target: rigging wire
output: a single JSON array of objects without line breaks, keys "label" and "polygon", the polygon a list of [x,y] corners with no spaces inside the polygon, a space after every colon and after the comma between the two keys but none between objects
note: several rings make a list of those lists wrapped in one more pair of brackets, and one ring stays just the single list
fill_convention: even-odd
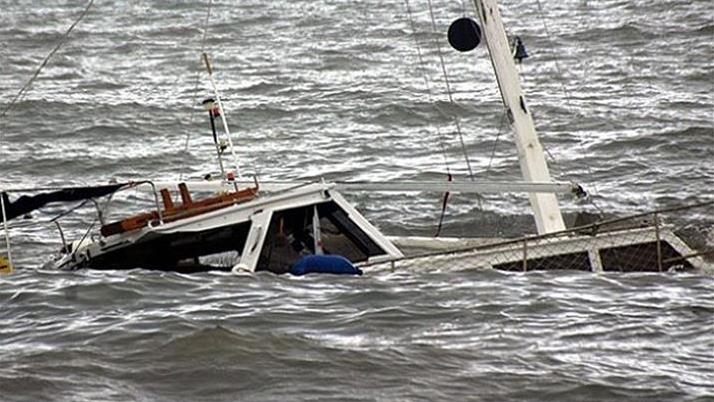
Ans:
[{"label": "rigging wire", "polygon": [[[207,38],[208,26],[210,18],[213,0],[208,0],[206,14],[203,26],[198,63],[194,83],[193,97],[191,103],[191,111],[187,128],[183,153],[188,155],[189,142],[192,128],[196,113],[196,108],[198,96],[198,88],[200,80],[200,74],[203,68],[203,60],[202,58],[205,51],[205,47]],[[186,158],[182,158],[182,164],[179,173],[179,180],[183,180]]]},{"label": "rigging wire", "polygon": [[[564,75],[560,66],[560,60],[556,51],[554,54],[554,62],[562,90],[567,101],[566,107],[572,116],[574,112],[572,108],[573,102],[572,97],[565,84],[565,80]],[[551,43],[552,47],[556,48],[554,40],[548,27],[547,21],[540,0],[536,0],[538,11],[546,34],[548,39]],[[582,156],[586,154],[582,136],[576,132],[575,134],[578,139],[578,146],[580,147],[581,155]],[[588,198],[590,202],[596,209],[602,213],[602,209],[596,204],[592,196],[586,198]],[[588,177],[593,178],[593,173],[591,167],[587,164],[584,165],[587,171]],[[591,183],[593,191],[597,193],[597,185],[593,182]]]},{"label": "rigging wire", "polygon": [[[93,199],[85,199],[76,205],[48,219],[40,221],[27,221],[25,222],[21,221],[12,223],[8,225],[10,229],[16,230],[15,229],[31,227],[38,226],[49,225],[60,220],[62,218],[69,215],[79,209],[83,207]],[[43,208],[39,208],[35,211],[42,213],[46,213]],[[26,213],[25,219],[31,219],[34,217]]]},{"label": "rigging wire", "polygon": [[[554,58],[554,62],[558,75],[560,85],[563,92],[565,96],[568,101],[566,107],[572,114],[573,112],[571,107],[572,99],[570,93],[565,84],[564,75],[560,66],[560,61],[557,52],[553,53]],[[537,5],[539,14],[546,34],[548,39],[553,47],[554,48],[556,47],[550,31],[548,27],[543,9],[540,0],[536,0]]]},{"label": "rigging wire", "polygon": [[[548,158],[551,162],[557,162],[557,160],[554,155],[550,152],[550,150],[546,145],[544,142],[539,139],[539,141],[543,150]],[[517,67],[518,74],[518,78],[520,79],[522,87],[523,88],[525,89],[526,83],[526,76],[522,71],[522,64],[518,64]],[[515,43],[513,46],[515,47]],[[551,167],[548,168],[552,168],[552,165]]]},{"label": "rigging wire", "polygon": [[[555,69],[558,73],[558,82],[567,102],[565,107],[571,115],[576,115],[572,107],[573,103],[573,99],[568,88],[565,84],[565,75],[563,74],[563,70],[560,66],[560,59],[557,52],[553,52],[553,60],[555,65]],[[555,40],[553,40],[553,36],[550,32],[543,10],[543,6],[539,0],[535,0],[538,7],[538,14],[540,14],[541,21],[543,24],[543,29],[552,47],[556,48]],[[583,145],[582,137],[578,135],[578,142],[583,153],[586,153]],[[554,161],[554,158],[546,148],[546,152]],[[591,174],[589,166],[586,166],[588,170],[588,174]]]},{"label": "rigging wire", "polygon": [[[417,52],[419,63],[419,68],[422,73],[424,82],[428,97],[429,102],[436,105],[437,110],[439,110],[438,104],[434,102],[425,65],[417,35],[417,30],[416,26],[409,2],[408,0],[405,0],[405,4],[413,35]],[[453,177],[450,170],[445,144],[445,139],[438,124],[436,125],[436,129],[438,136],[438,142],[444,159],[444,163],[446,168],[448,181],[452,181]],[[449,192],[446,191],[443,196],[442,205],[437,230],[434,237],[438,237],[440,235],[446,213],[449,197]]]},{"label": "rigging wire", "polygon": [[[38,226],[49,225],[60,220],[62,218],[68,215],[85,206],[92,199],[86,199],[81,202],[65,211],[64,211],[53,217],[46,220],[40,221],[35,221],[21,222],[13,223],[8,225],[9,229],[17,230],[16,229]],[[45,212],[42,208],[38,208],[36,211],[43,213]],[[26,216],[25,219],[32,218],[32,216]]]},{"label": "rigging wire", "polygon": [[[413,35],[419,63],[419,70],[421,70],[429,102],[435,104],[434,99],[426,70],[421,48],[417,35],[417,30],[416,26],[410,5],[409,0],[405,0],[405,4]],[[438,141],[448,175],[451,175],[445,144],[445,138],[438,124],[436,125],[436,129],[439,141]],[[436,109],[439,109],[438,104]]]},{"label": "rigging wire", "polygon": [[52,218],[47,222],[48,224],[54,222],[58,221],[60,219],[81,208],[88,203],[91,199],[85,199],[77,205],[59,214]]},{"label": "rigging wire", "polygon": [[[32,76],[13,98],[0,115],[0,118],[4,118],[15,106],[20,99],[23,98],[35,80],[52,57],[62,46],[67,40],[70,34],[73,30],[89,11],[95,0],[90,0],[89,2],[79,16],[70,26],[58,41],[53,49],[49,53]],[[0,135],[0,141],[5,134],[4,133]]]},{"label": "rigging wire", "polygon": [[[495,156],[496,149],[500,140],[501,136],[504,132],[504,129],[507,117],[507,111],[504,105],[502,116],[501,114],[498,131],[491,150],[488,164],[484,174],[487,178],[489,176]],[[478,11],[475,9],[467,10],[466,0],[462,0],[462,12],[465,17],[468,11],[475,13]],[[480,209],[483,201],[483,196],[477,195]],[[468,3],[474,6],[473,1]],[[484,37],[484,39],[488,39]]]},{"label": "rigging wire", "polygon": [[504,124],[506,120],[507,114],[505,109],[500,120],[499,127],[491,152],[487,168],[486,169],[486,175],[490,172],[495,155],[495,152],[501,135],[503,131]]},{"label": "rigging wire", "polygon": [[[440,42],[435,37],[434,41],[436,45],[441,67],[443,74],[449,102],[453,105],[455,105],[452,94],[450,82],[446,68],[442,50]],[[472,181],[474,180],[474,175],[463,138],[460,122],[458,116],[453,117],[457,131],[465,161],[469,172],[469,176]],[[432,31],[436,36],[437,33],[437,28],[431,0],[428,0],[429,14],[431,19]]]}]

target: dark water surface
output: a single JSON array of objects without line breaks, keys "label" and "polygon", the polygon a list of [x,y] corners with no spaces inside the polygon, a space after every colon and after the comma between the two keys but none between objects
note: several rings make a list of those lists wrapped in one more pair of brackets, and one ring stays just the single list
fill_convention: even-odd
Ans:
[{"label": "dark water surface", "polygon": [[[61,244],[52,225],[13,228],[17,271],[0,279],[0,401],[418,400],[551,401],[714,401],[714,278],[703,275],[597,275],[572,272],[514,274],[475,270],[377,273],[359,278],[250,276],[218,274],[185,275],[149,272],[48,272],[39,268]],[[206,49],[211,55],[244,172],[258,171],[263,179],[318,178],[367,180],[444,178],[447,167],[460,176],[467,173],[452,118],[460,118],[466,147],[478,179],[507,179],[519,176],[511,134],[499,132],[502,108],[484,47],[466,55],[447,50],[443,35],[432,35],[427,2],[410,0],[426,65],[421,70],[404,1],[257,1],[215,2],[209,24]],[[583,182],[600,208],[619,214],[714,199],[714,8],[710,1],[541,0],[543,16],[536,1],[510,0],[500,6],[509,29],[523,38],[531,56],[523,67],[524,85],[556,179]],[[195,104],[211,93],[204,73],[194,91],[206,2],[98,1],[12,112],[0,122],[0,188],[30,187],[49,183],[76,184],[145,178],[194,179],[217,170],[207,121]],[[0,106],[3,110],[86,4],[80,1],[0,2]],[[447,235],[500,234],[533,230],[524,196],[487,196],[479,206],[466,196],[453,196],[445,223]],[[370,220],[389,233],[432,234],[440,208],[439,195],[391,194],[347,194]],[[463,14],[461,1],[433,1],[438,31]],[[79,238],[94,217],[88,208],[63,221],[67,237]],[[434,39],[441,39],[456,103],[448,104]],[[713,240],[714,215],[684,216]],[[561,201],[566,212],[594,208],[565,198]],[[47,207],[37,220],[59,213],[59,208]],[[425,91],[422,70],[428,73],[432,94]]]},{"label": "dark water surface", "polygon": [[252,276],[163,274],[136,270],[129,273],[80,273],[22,272],[0,285],[3,365],[0,369],[2,396],[11,400],[161,400],[382,400],[599,400],[705,400],[713,394],[714,280],[710,277],[683,275],[595,275],[583,273],[508,274],[495,271],[469,271],[446,273],[387,273],[364,278],[314,277],[298,278],[265,274]]}]

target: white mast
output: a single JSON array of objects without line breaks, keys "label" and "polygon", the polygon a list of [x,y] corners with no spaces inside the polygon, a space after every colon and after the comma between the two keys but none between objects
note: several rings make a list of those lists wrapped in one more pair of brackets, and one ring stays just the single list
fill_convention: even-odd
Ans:
[{"label": "white mast", "polygon": [[[503,101],[506,108],[509,120],[514,132],[522,174],[525,181],[532,182],[550,182],[551,179],[542,146],[539,141],[532,118],[527,106],[520,83],[519,77],[497,4],[495,0],[473,0],[481,24]],[[542,234],[564,230],[565,227],[555,194],[530,193],[530,201],[535,217],[538,233]]]}]

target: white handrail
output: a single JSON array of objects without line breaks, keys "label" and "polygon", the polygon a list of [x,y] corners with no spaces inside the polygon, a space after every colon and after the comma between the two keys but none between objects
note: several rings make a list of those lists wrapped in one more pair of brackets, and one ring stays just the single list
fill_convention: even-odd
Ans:
[{"label": "white handrail", "polygon": [[[507,181],[430,181],[387,181],[381,182],[373,181],[345,181],[325,182],[329,185],[341,191],[408,192],[444,192],[448,191],[462,193],[554,193],[567,194],[582,190],[577,184],[566,182],[541,182]],[[220,181],[184,181],[188,186],[196,191],[220,191],[236,184],[243,186],[248,186],[254,183],[247,181]],[[319,181],[261,181],[261,189],[267,191],[280,191],[317,182]],[[175,182],[165,181],[156,181],[156,185],[161,188],[176,186]]]}]

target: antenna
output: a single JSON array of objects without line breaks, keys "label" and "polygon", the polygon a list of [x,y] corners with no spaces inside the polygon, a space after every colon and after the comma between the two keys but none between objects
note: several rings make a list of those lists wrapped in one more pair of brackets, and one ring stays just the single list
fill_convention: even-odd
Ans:
[{"label": "antenna", "polygon": [[[234,147],[229,129],[225,116],[224,110],[212,73],[212,67],[208,56],[205,52],[201,54],[207,69],[209,79],[215,96],[215,100],[221,119],[225,134],[227,138],[229,146],[236,172],[240,181],[243,180],[240,169],[234,149]],[[228,179],[222,168],[222,174],[224,175],[223,180]],[[213,120],[213,111],[211,115]],[[219,162],[221,159],[219,155]]]},{"label": "antenna", "polygon": [[213,139],[216,149],[216,151],[222,178],[225,179],[226,175],[223,163],[222,156],[224,148],[221,144],[220,146],[217,136],[215,124],[215,117],[221,115],[220,111],[213,98],[208,98],[202,102],[204,109],[208,111],[211,130],[212,130]]}]

